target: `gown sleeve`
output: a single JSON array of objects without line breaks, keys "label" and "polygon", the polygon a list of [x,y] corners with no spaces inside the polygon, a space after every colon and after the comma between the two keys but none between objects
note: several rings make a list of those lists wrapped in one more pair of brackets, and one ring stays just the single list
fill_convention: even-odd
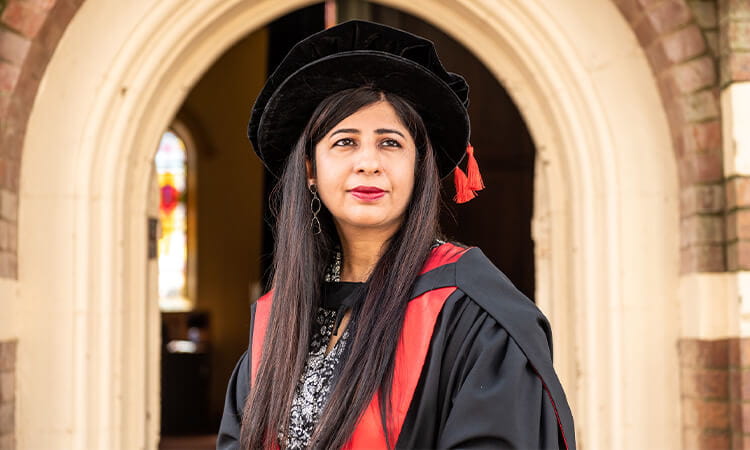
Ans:
[{"label": "gown sleeve", "polygon": [[[519,343],[500,322],[473,298],[457,290],[447,301],[438,319],[424,367],[396,446],[400,449],[428,448],[513,449],[575,449],[575,439],[571,429],[563,435],[557,419],[557,412],[564,416],[568,404],[553,403],[546,386]],[[551,349],[542,337],[539,347],[542,358],[535,354],[537,360],[549,365],[539,372],[548,374],[551,369]],[[522,327],[536,326],[522,315],[514,315],[513,319]]]},{"label": "gown sleeve", "polygon": [[240,433],[242,420],[242,414],[245,402],[248,392],[249,370],[248,353],[246,350],[237,363],[233,371],[229,380],[225,399],[225,403],[220,425],[216,446],[217,450],[235,450],[239,448]]},{"label": "gown sleeve", "polygon": [[467,350],[456,360],[456,364],[443,375],[449,378],[450,405],[438,436],[437,448],[538,449],[558,448],[558,425],[554,407],[546,393],[543,383],[521,349],[505,329],[485,314],[480,314],[467,334],[452,337],[463,341],[459,346]]}]

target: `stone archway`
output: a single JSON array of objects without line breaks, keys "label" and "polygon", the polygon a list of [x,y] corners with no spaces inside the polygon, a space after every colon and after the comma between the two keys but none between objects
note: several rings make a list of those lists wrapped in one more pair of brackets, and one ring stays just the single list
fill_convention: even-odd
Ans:
[{"label": "stone archway", "polygon": [[[153,417],[144,419],[144,411],[154,414],[153,371],[146,362],[155,350],[148,337],[153,311],[140,301],[146,288],[146,197],[151,159],[159,136],[198,77],[226,48],[245,34],[292,9],[307,5],[312,1],[234,0],[113,4],[87,0],[71,20],[43,76],[27,126],[19,203],[19,248],[19,375],[18,446],[26,448],[154,448],[156,433]],[[499,4],[481,1],[381,0],[383,4],[406,11],[441,28],[477,55],[508,89],[526,119],[538,149],[535,233],[539,271],[538,301],[554,323],[558,367],[576,415],[580,440],[592,448],[667,447],[679,441],[678,370],[675,347],[678,338],[677,287],[679,270],[677,176],[667,123],[646,59],[631,30],[613,4],[529,1]],[[608,40],[596,38],[606,30]]]}]

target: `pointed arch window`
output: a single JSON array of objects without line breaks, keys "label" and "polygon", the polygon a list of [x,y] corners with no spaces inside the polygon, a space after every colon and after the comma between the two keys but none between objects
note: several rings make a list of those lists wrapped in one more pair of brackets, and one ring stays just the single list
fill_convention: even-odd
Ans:
[{"label": "pointed arch window", "polygon": [[158,241],[158,278],[159,306],[161,311],[190,311],[193,307],[195,301],[191,297],[192,272],[190,263],[195,257],[189,249],[188,219],[191,214],[189,198],[190,192],[189,174],[190,166],[189,147],[191,143],[187,130],[180,126],[173,126],[163,134],[155,158],[159,192],[159,220],[161,231]]}]

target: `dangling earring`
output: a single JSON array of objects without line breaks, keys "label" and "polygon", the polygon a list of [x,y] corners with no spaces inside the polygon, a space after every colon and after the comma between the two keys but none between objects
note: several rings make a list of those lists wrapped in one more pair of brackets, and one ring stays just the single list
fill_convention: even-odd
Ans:
[{"label": "dangling earring", "polygon": [[321,226],[319,220],[317,216],[320,211],[321,207],[321,203],[319,198],[317,194],[317,186],[314,184],[309,185],[309,189],[313,196],[311,203],[311,208],[313,216],[311,223],[311,229],[313,234],[316,235],[321,233]]}]

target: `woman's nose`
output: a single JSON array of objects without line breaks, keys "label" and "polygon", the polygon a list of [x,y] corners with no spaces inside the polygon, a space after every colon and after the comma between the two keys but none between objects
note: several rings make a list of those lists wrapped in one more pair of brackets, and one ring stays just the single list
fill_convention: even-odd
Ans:
[{"label": "woman's nose", "polygon": [[356,152],[355,171],[359,173],[380,173],[382,169],[379,150],[375,142],[363,142],[358,152]]}]

